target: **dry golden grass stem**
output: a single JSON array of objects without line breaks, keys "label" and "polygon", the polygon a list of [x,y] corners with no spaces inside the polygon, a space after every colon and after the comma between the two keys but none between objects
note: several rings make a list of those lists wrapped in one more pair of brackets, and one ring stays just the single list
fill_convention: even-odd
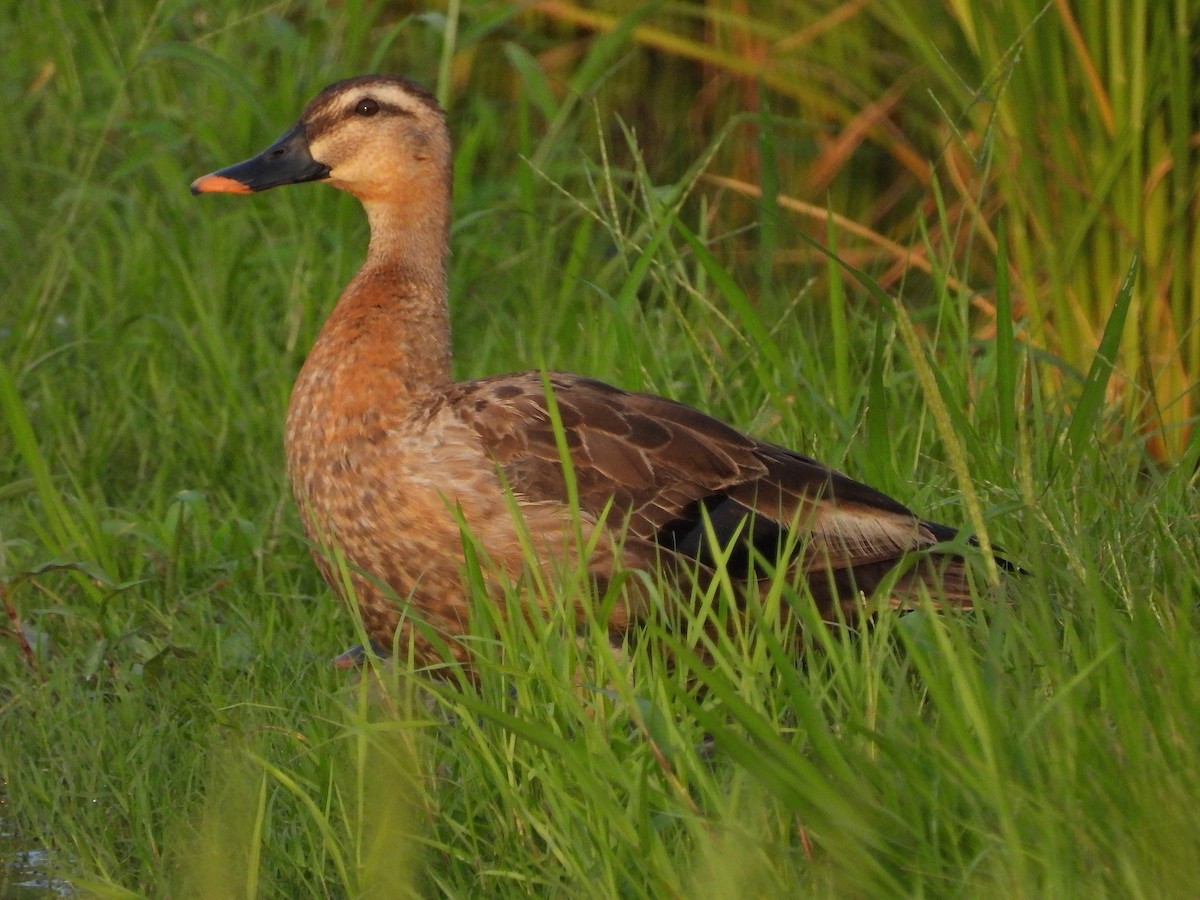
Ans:
[{"label": "dry golden grass stem", "polygon": [[810,44],[827,32],[845,23],[860,13],[867,5],[870,0],[852,0],[837,7],[815,22],[776,43],[774,49],[778,52],[790,52]]},{"label": "dry golden grass stem", "polygon": [[931,177],[929,164],[897,128],[889,128],[889,115],[907,93],[912,77],[905,77],[897,81],[877,100],[866,105],[841,128],[836,138],[826,145],[810,173],[809,182],[815,192],[822,192],[842,169],[852,154],[873,133],[888,134],[887,151],[923,185],[928,185]]},{"label": "dry golden grass stem", "polygon": [[1077,59],[1084,71],[1091,92],[1096,102],[1098,112],[1106,133],[1111,138],[1115,132],[1115,119],[1112,105],[1082,33],[1067,0],[1056,0],[1055,4]]},{"label": "dry golden grass stem", "polygon": [[[761,60],[725,51],[703,41],[693,40],[659,27],[639,23],[631,30],[630,37],[636,44],[664,52],[678,58],[691,60],[720,69],[736,77],[752,80],[785,97],[797,97],[798,84],[796,79],[768,60]],[[534,0],[525,8],[530,12],[552,20],[603,33],[615,30],[621,21],[618,16],[598,12],[564,0]],[[835,103],[814,92],[804,92],[805,101],[817,114],[835,119],[844,118]]]},{"label": "dry golden grass stem", "polygon": [[[821,222],[831,223],[843,231],[861,238],[878,247],[898,262],[918,269],[928,274],[933,274],[933,266],[920,250],[905,247],[869,228],[825,208],[783,195],[778,195],[776,201],[781,207]],[[715,174],[707,174],[701,177],[706,182],[738,193],[754,199],[760,199],[762,195],[761,189],[756,185],[737,179]],[[968,294],[972,305],[989,316],[995,316],[995,306],[959,279],[945,274],[945,282],[948,287]]]}]

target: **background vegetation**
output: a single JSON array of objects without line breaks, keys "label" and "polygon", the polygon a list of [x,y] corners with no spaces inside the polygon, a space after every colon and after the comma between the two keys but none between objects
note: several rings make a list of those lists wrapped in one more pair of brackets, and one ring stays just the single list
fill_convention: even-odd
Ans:
[{"label": "background vegetation", "polygon": [[[1196,2],[813,2],[328,4],[48,3],[6,3],[0,25],[5,161],[0,177],[0,582],[7,618],[0,639],[0,884],[13,896],[73,890],[101,896],[987,896],[1192,896],[1200,877],[1200,692],[1197,380],[1200,374]],[[529,625],[503,624],[479,604],[480,684],[436,683],[393,667],[357,681],[327,665],[355,633],[307,561],[282,471],[280,427],[290,383],[318,326],[363,253],[366,225],[353,201],[315,185],[249,198],[189,198],[191,178],[260,149],[293,121],[306,98],[332,79],[370,70],[402,70],[437,88],[456,132],[454,323],[462,378],[545,364],[669,394],[840,466],[922,511],[1003,544],[1031,571],[974,617],[917,612],[860,635],[817,628],[802,597],[780,585],[705,666],[692,658],[693,632],[653,622],[624,659],[553,612]],[[779,605],[791,606],[811,648],[799,666],[783,651],[791,626],[767,626]],[[817,248],[822,243],[871,277],[858,280]],[[570,577],[544,589],[549,604],[573,593]]]}]

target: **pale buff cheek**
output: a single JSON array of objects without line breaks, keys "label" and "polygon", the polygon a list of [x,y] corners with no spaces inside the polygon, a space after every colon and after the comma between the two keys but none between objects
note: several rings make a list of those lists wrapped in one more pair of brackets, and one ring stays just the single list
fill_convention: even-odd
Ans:
[{"label": "pale buff cheek", "polygon": [[450,151],[424,128],[414,124],[406,127],[399,136],[395,130],[367,133],[359,139],[358,130],[347,128],[314,145],[313,156],[332,168],[326,183],[352,194],[365,203],[384,201],[412,202],[438,184],[437,171]]}]

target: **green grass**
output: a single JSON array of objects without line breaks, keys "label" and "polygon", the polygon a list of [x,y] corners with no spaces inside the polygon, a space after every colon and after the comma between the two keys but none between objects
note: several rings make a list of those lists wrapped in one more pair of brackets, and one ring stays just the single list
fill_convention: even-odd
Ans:
[{"label": "green grass", "polygon": [[[977,339],[948,265],[880,303],[828,259],[819,271],[753,256],[760,246],[809,250],[807,226],[765,201],[746,230],[727,234],[700,173],[710,155],[703,148],[678,158],[592,111],[627,63],[623,36],[593,47],[564,96],[517,43],[493,60],[529,88],[507,98],[453,91],[451,61],[521,31],[511,5],[468,3],[449,47],[445,18],[369,12],[366,4],[253,6],[125,3],[112,7],[21,4],[3,22],[6,159],[0,178],[0,582],[7,613],[0,639],[0,830],[49,854],[46,871],[95,896],[307,897],[1190,896],[1200,879],[1200,519],[1197,515],[1198,430],[1174,467],[1160,467],[1105,391],[1132,291],[1113,284],[1106,351],[1081,372],[1024,342],[1030,324],[1000,315],[995,340]],[[458,375],[469,377],[545,364],[668,394],[837,465],[938,520],[982,530],[1030,570],[974,615],[915,612],[859,635],[817,627],[804,596],[779,583],[729,638],[696,657],[700,621],[657,616],[624,655],[613,655],[601,628],[578,637],[561,601],[579,595],[577,572],[521,589],[510,603],[548,602],[554,612],[531,620],[499,621],[475,584],[480,684],[431,680],[395,666],[352,679],[327,663],[358,635],[309,562],[282,469],[281,426],[290,383],[321,321],[365,249],[365,223],[352,200],[314,184],[248,198],[190,198],[191,178],[256,151],[291,123],[310,93],[337,77],[380,67],[443,81],[458,146],[452,292]],[[785,155],[798,123],[762,116],[757,147]],[[809,648],[801,664],[783,649],[797,623]],[[1002,277],[994,301],[1001,312],[1024,308]],[[707,145],[719,157],[745,136],[734,126]],[[16,894],[14,864],[0,860],[0,891]],[[728,596],[715,592],[710,615],[729,616]],[[930,259],[952,258],[932,235]]]}]

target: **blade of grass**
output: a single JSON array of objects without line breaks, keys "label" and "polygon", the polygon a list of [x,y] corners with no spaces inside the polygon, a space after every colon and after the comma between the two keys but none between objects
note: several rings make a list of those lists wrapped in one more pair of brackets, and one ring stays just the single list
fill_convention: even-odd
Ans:
[{"label": "blade of grass", "polygon": [[[0,360],[0,414],[7,425],[17,452],[27,467],[53,539],[57,546],[51,549],[57,555],[73,556],[87,553],[89,542],[65,503],[62,492],[58,489],[22,401],[13,374],[4,362]],[[91,597],[98,597],[99,593],[87,577],[77,577],[76,581]]]},{"label": "blade of grass", "polygon": [[759,111],[757,118],[760,188],[758,224],[759,240],[757,263],[760,304],[769,304],[772,298],[777,250],[779,239],[779,209],[780,179],[776,156],[775,133],[769,95],[761,81],[758,90]]},{"label": "blade of grass", "polygon": [[[832,257],[826,257],[826,275],[828,283],[827,297],[830,314],[831,340],[834,364],[834,399],[838,409],[848,411],[851,407],[852,400],[850,391],[849,360],[850,347],[845,286],[840,268]],[[826,240],[831,252],[837,254],[837,231],[831,218],[826,221]],[[872,355],[872,374],[874,377],[877,360]]]},{"label": "blade of grass", "polygon": [[719,293],[732,308],[752,345],[757,352],[754,357],[755,369],[763,386],[773,388],[777,385],[777,379],[770,372],[784,372],[789,369],[781,349],[765,325],[759,312],[750,298],[729,272],[704,245],[697,236],[676,218],[674,223],[676,230],[684,237],[701,266]]},{"label": "blade of grass", "polygon": [[1125,325],[1132,302],[1138,267],[1138,256],[1134,254],[1105,326],[1099,347],[1091,365],[1078,401],[1066,430],[1066,443],[1074,457],[1078,458],[1091,443],[1088,438],[1095,435],[1099,426],[1099,417],[1105,401],[1106,390],[1116,362]]},{"label": "blade of grass", "polygon": [[1012,300],[1008,276],[1007,244],[1006,230],[1002,225],[996,228],[998,240],[996,274],[995,350],[997,418],[999,425],[1001,447],[1007,452],[1015,452],[1016,418],[1016,387],[1017,381],[1015,341]]}]

